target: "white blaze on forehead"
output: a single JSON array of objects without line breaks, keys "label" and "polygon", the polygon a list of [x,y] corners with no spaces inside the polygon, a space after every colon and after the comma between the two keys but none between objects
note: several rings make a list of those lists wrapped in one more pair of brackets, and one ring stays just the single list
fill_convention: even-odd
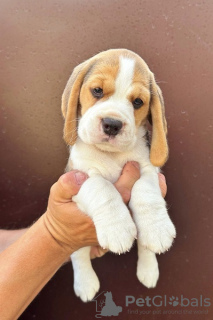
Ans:
[{"label": "white blaze on forehead", "polygon": [[113,96],[117,98],[122,98],[126,97],[126,93],[130,86],[131,86],[133,79],[135,66],[135,62],[134,59],[123,57],[120,58],[120,63],[118,75],[115,82],[115,92]]}]

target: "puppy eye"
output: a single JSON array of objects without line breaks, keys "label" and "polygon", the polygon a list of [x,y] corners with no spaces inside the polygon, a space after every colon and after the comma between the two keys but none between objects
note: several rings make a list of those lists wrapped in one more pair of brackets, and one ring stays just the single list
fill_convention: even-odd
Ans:
[{"label": "puppy eye", "polygon": [[140,98],[136,98],[132,103],[134,108],[137,109],[139,109],[144,103]]},{"label": "puppy eye", "polygon": [[95,88],[92,90],[92,92],[93,96],[97,98],[102,98],[103,96],[103,89],[102,89],[99,87]]}]

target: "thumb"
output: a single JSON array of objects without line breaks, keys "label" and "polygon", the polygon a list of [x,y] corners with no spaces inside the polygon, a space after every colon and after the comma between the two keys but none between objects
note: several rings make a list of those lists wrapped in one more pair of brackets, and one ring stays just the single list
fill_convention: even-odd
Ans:
[{"label": "thumb", "polygon": [[123,199],[124,203],[128,203],[130,199],[131,193],[132,188],[135,183],[140,177],[140,168],[138,163],[133,161],[132,162],[128,162],[124,167],[122,173],[120,177],[115,184],[115,186],[121,195]]},{"label": "thumb", "polygon": [[80,188],[83,183],[88,177],[86,174],[77,170],[73,170],[62,175],[55,184],[51,187],[50,194],[51,198],[52,198],[57,202],[66,202],[71,201],[72,197],[77,194]]}]

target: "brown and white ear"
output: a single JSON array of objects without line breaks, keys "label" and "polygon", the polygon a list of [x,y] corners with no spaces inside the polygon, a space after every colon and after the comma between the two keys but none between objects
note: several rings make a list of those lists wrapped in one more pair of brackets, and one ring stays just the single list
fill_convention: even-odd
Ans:
[{"label": "brown and white ear", "polygon": [[90,67],[92,59],[89,59],[76,67],[70,77],[67,83],[62,96],[62,103],[61,108],[63,116],[65,120],[64,127],[64,134],[63,136],[65,141],[68,145],[72,145],[76,142],[77,136],[77,125],[79,98],[81,88],[84,78]]},{"label": "brown and white ear", "polygon": [[153,74],[151,85],[151,95],[150,114],[150,118],[152,118],[148,120],[152,122],[152,137],[150,153],[150,160],[153,165],[158,167],[162,167],[168,159],[168,155],[167,132],[167,123],[165,117],[164,103],[162,93],[160,87],[156,83]]}]

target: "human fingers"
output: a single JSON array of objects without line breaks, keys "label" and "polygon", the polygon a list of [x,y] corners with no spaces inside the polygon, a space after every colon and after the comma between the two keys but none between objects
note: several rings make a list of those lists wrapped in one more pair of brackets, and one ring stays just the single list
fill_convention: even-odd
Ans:
[{"label": "human fingers", "polygon": [[58,202],[64,202],[71,201],[72,197],[73,196],[77,194],[80,188],[83,183],[88,177],[85,173],[82,172],[77,170],[73,170],[62,175],[55,184],[51,187],[50,194],[51,198]]},{"label": "human fingers", "polygon": [[98,245],[99,246],[92,246],[90,252],[90,258],[93,259],[100,257],[101,257],[110,250],[106,249],[104,249]]},{"label": "human fingers", "polygon": [[114,185],[121,195],[123,199],[124,203],[128,203],[130,199],[131,193],[132,188],[135,182],[140,178],[140,174],[139,165],[137,162],[133,161],[129,162],[124,166],[122,173],[120,177]]},{"label": "human fingers", "polygon": [[167,186],[165,176],[161,173],[158,174],[160,188],[161,190],[162,196],[165,197],[167,193]]}]

